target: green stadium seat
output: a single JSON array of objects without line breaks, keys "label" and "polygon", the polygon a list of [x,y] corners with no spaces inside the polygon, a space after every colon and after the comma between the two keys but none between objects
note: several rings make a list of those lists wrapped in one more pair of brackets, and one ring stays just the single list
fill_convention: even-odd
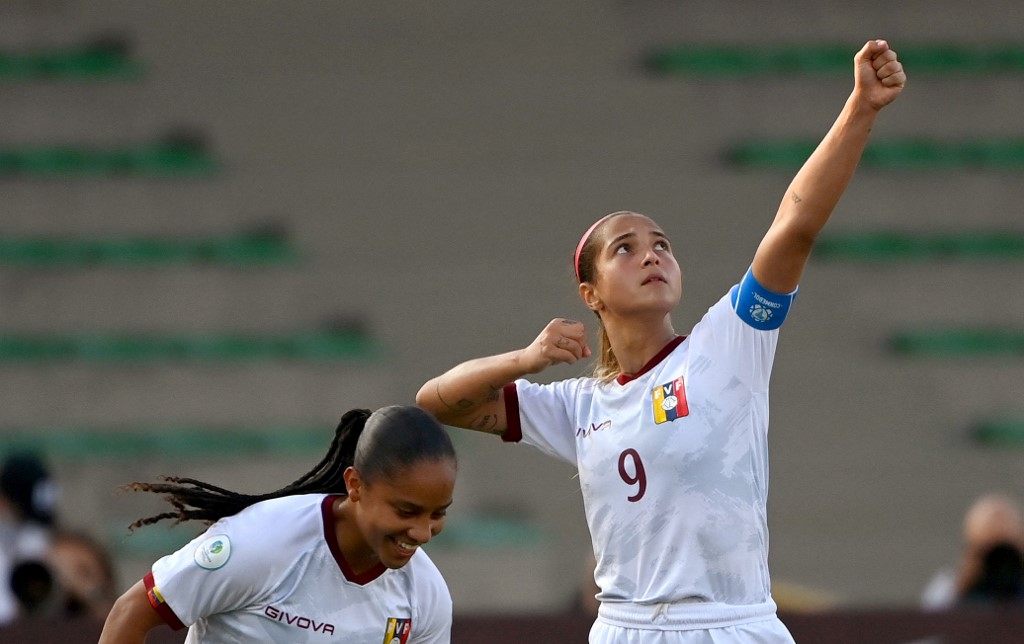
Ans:
[{"label": "green stadium seat", "polygon": [[142,65],[131,57],[127,42],[119,38],[103,38],[91,43],[63,47],[41,48],[23,51],[0,51],[0,80],[14,81],[65,80],[134,80],[142,77]]},{"label": "green stadium seat", "polygon": [[289,244],[284,232],[269,229],[231,235],[196,238],[152,237],[101,238],[43,237],[0,238],[0,264],[16,267],[68,267],[174,265],[260,266],[270,264],[289,264],[297,261],[300,253]]},{"label": "green stadium seat", "polygon": [[889,349],[900,355],[911,357],[975,358],[999,358],[1024,356],[1024,329],[1018,328],[938,328],[927,330],[912,330],[893,333],[888,340]]},{"label": "green stadium seat", "polygon": [[972,440],[980,445],[998,447],[1024,447],[1024,417],[1002,417],[985,419],[975,425],[970,431]]},{"label": "green stadium seat", "polygon": [[456,549],[475,548],[490,550],[494,548],[513,548],[526,549],[535,548],[542,545],[548,540],[542,527],[532,522],[516,518],[485,515],[469,515],[447,523],[444,531],[431,542],[432,547]]},{"label": "green stadium seat", "polygon": [[[920,171],[934,171],[964,169],[1024,170],[1024,139],[1007,137],[995,139],[977,139],[950,141],[922,138],[883,140],[868,145],[859,164],[863,168]],[[819,143],[817,139],[774,140],[766,139],[742,142],[727,149],[726,158],[729,163],[740,168],[765,168],[789,172],[801,166]]]},{"label": "green stadium seat", "polygon": [[[851,75],[853,54],[862,43],[840,44],[782,44],[759,46],[727,45],[720,44],[667,46],[657,48],[645,56],[643,63],[645,68],[657,74],[705,77],[747,77],[777,75]],[[961,74],[973,77],[1024,73],[1024,48],[1018,43],[971,46],[948,44],[910,44],[898,46],[899,59],[915,74]]]},{"label": "green stadium seat", "polygon": [[377,343],[362,329],[329,328],[308,330],[276,335],[229,333],[198,335],[102,334],[69,334],[65,335],[19,334],[0,335],[0,364],[75,362],[118,364],[163,363],[231,363],[261,361],[329,362],[374,359],[379,358],[382,352]]},{"label": "green stadium seat", "polygon": [[825,234],[815,243],[813,258],[817,260],[872,262],[908,262],[941,260],[995,260],[1024,259],[1024,232],[1010,232],[964,231],[945,233],[916,233],[880,230],[873,231]]},{"label": "green stadium seat", "polygon": [[[111,550],[117,552],[120,557],[135,557],[148,561],[153,561],[162,556],[176,551],[200,534],[206,526],[198,522],[191,522],[175,525],[173,521],[164,521],[155,525],[145,526],[129,532],[128,526],[141,516],[151,516],[147,513],[140,513],[140,516],[122,517],[105,522],[104,540]],[[152,515],[164,510],[153,509]]]},{"label": "green stadium seat", "polygon": [[130,461],[155,458],[196,460],[239,459],[316,455],[323,454],[333,435],[334,426],[327,423],[321,426],[280,424],[255,427],[233,426],[153,425],[114,428],[49,426],[43,427],[13,427],[0,430],[0,454],[27,451],[45,454],[50,458],[75,462],[123,460]]},{"label": "green stadium seat", "polygon": [[33,146],[0,149],[0,178],[55,178],[84,177],[89,178],[135,176],[176,177],[201,177],[213,175],[220,169],[220,163],[197,141],[164,140],[145,144],[104,148],[73,145]]}]

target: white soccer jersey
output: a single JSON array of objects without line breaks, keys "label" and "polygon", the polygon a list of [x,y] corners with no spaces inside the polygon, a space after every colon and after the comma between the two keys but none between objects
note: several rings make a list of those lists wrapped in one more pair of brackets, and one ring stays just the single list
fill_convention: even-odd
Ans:
[{"label": "white soccer jersey", "polygon": [[145,580],[151,602],[172,628],[190,625],[186,644],[254,642],[306,643],[342,641],[357,644],[449,644],[452,618],[452,600],[443,578],[426,553],[419,549],[405,566],[397,570],[380,567],[359,575],[353,573],[338,548],[332,506],[338,496],[313,494],[286,497],[256,504],[233,516],[220,520],[182,549],[157,561]]},{"label": "white soccer jersey", "polygon": [[740,313],[754,317],[754,323],[744,322],[728,294],[713,306],[687,337],[676,338],[636,374],[603,384],[592,378],[577,378],[540,386],[520,379],[504,388],[509,427],[504,440],[527,443],[577,466],[597,563],[595,574],[603,609],[632,604],[693,603],[691,627],[743,621],[775,614],[769,586],[766,505],[768,486],[768,386],[779,330],[759,330],[750,325],[773,314],[756,303]]}]

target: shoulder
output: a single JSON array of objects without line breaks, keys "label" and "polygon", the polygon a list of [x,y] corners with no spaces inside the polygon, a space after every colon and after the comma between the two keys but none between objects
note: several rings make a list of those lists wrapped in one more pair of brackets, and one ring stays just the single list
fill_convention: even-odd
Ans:
[{"label": "shoulder", "polygon": [[305,534],[314,538],[321,538],[323,522],[321,504],[326,495],[319,494],[291,496],[259,502],[234,515],[220,520],[208,529],[207,534],[219,532],[227,533],[234,541],[247,542],[257,546],[259,551],[276,548],[284,541],[291,543]]},{"label": "shoulder", "polygon": [[575,377],[544,383],[537,383],[521,379],[515,382],[516,390],[519,395],[526,392],[536,395],[550,394],[558,396],[571,396],[593,390],[601,385],[600,381],[592,377]]},{"label": "shoulder", "polygon": [[437,629],[443,630],[449,628],[451,624],[453,611],[453,603],[449,589],[441,573],[425,551],[420,549],[406,567],[410,575],[413,594],[420,618],[430,622],[432,630]]},{"label": "shoulder", "polygon": [[259,502],[234,515],[222,519],[213,524],[203,533],[175,553],[164,557],[154,563],[153,570],[163,578],[174,571],[191,570],[195,567],[209,571],[220,571],[217,577],[230,577],[260,585],[266,584],[270,569],[286,570],[323,542],[322,520],[319,505],[324,495],[306,495]]},{"label": "shoulder", "polygon": [[445,595],[449,595],[448,586],[443,576],[437,566],[425,551],[421,547],[412,558],[409,563],[408,567],[416,585],[442,592]]},{"label": "shoulder", "polygon": [[414,595],[418,598],[418,602],[427,609],[442,614],[450,614],[452,609],[452,601],[450,591],[443,575],[425,551],[421,548],[417,552],[406,567],[409,574]]}]

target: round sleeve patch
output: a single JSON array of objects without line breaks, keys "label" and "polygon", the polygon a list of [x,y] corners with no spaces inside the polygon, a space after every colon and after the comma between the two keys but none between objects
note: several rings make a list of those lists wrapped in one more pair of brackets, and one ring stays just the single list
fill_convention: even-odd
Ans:
[{"label": "round sleeve patch", "polygon": [[209,570],[216,570],[224,566],[229,560],[231,553],[231,544],[227,535],[214,535],[204,540],[196,549],[193,556],[195,562],[199,567]]}]

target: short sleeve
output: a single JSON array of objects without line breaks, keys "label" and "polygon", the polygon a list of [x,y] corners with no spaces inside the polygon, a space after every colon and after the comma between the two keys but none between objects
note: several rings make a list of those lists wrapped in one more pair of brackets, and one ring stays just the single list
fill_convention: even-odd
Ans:
[{"label": "short sleeve", "polygon": [[453,604],[448,586],[436,566],[431,562],[422,549],[420,553],[426,561],[414,580],[417,596],[417,619],[423,628],[414,627],[413,635],[407,644],[450,644],[453,615]]},{"label": "short sleeve", "polygon": [[[712,306],[702,320],[695,326],[691,335],[691,344],[703,346],[708,343],[714,347],[712,354],[729,365],[729,369],[741,377],[755,393],[767,392],[779,336],[779,328],[787,315],[794,293],[770,300],[762,294],[771,293],[759,287],[749,270],[744,279]],[[780,304],[776,308],[769,304]]]},{"label": "short sleeve", "polygon": [[[254,505],[243,513],[222,519],[178,551],[155,561],[151,570],[153,587],[149,589],[151,604],[155,593],[184,625],[190,625],[202,618],[243,608],[269,596],[278,577],[267,562],[280,561],[280,551],[276,557],[267,555],[279,549],[271,536],[277,533],[266,522],[274,518],[266,509]],[[288,517],[277,516],[276,521],[288,522]]]},{"label": "short sleeve", "polygon": [[580,388],[587,379],[570,379],[542,385],[520,379],[505,387],[506,415],[509,428],[504,438],[509,442],[522,442],[533,446],[547,454],[576,465],[577,461],[574,419],[578,401]]}]

